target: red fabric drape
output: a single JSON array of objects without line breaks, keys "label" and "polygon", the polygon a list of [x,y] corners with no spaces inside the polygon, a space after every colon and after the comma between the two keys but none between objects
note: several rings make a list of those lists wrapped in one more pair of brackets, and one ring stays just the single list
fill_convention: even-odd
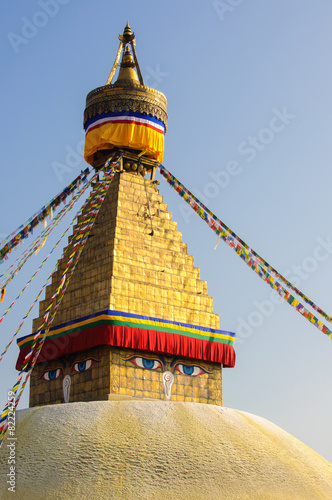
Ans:
[{"label": "red fabric drape", "polygon": [[[160,353],[174,355],[179,355],[190,358],[220,363],[223,363],[224,367],[235,367],[235,354],[233,346],[226,344],[199,339],[171,333],[116,325],[99,325],[94,327],[72,333],[64,336],[49,340],[45,342],[38,358],[38,363],[57,358],[64,355],[86,350],[99,345],[108,345]],[[17,362],[16,367],[19,370],[23,363],[24,358],[29,349],[29,345],[21,349]]]}]

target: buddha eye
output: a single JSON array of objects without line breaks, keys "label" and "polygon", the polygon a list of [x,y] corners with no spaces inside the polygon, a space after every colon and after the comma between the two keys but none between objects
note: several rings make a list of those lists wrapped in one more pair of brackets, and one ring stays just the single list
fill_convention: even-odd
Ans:
[{"label": "buddha eye", "polygon": [[129,361],[135,365],[142,368],[152,370],[157,370],[158,368],[162,368],[162,365],[160,361],[155,359],[141,357],[133,356],[135,357],[127,358],[126,361]]},{"label": "buddha eye", "polygon": [[86,371],[92,367],[98,360],[91,358],[88,359],[76,362],[72,365],[72,371],[79,373]]},{"label": "buddha eye", "polygon": [[62,375],[62,370],[61,368],[57,368],[57,369],[45,371],[37,380],[42,379],[46,381],[50,381],[55,380],[60,377],[61,373]]},{"label": "buddha eye", "polygon": [[213,372],[210,372],[199,366],[195,365],[191,365],[179,363],[175,367],[175,371],[177,371],[181,373],[182,374],[190,376],[197,376],[206,373],[210,374]]}]

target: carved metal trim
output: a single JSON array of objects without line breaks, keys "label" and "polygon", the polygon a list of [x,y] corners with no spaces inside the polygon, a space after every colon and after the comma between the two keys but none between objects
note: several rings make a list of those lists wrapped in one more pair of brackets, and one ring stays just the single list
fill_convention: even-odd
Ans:
[{"label": "carved metal trim", "polygon": [[86,108],[84,114],[84,127],[88,120],[102,113],[126,110],[148,114],[152,115],[163,122],[167,128],[167,101],[165,96],[161,93],[153,89],[140,85],[127,87],[125,86],[118,87],[114,85],[108,85],[94,90],[88,94],[86,101]]}]

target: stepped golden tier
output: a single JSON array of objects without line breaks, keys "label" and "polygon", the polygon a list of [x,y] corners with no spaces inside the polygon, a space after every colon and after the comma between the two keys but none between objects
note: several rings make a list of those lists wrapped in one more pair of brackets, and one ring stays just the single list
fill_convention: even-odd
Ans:
[{"label": "stepped golden tier", "polygon": [[[114,154],[116,145],[122,150],[119,165],[80,258],[32,373],[30,385],[30,406],[65,402],[108,399],[120,397],[140,397],[222,405],[222,367],[234,367],[234,333],[219,330],[219,316],[213,312],[212,298],[207,295],[207,287],[187,250],[180,233],[158,190],[154,176],[163,148],[157,147],[155,137],[150,135],[150,126],[144,122],[159,120],[166,126],[166,99],[160,93],[142,85],[134,44],[134,37],[128,25],[120,39],[120,45],[115,66],[122,50],[123,56],[117,81],[88,94],[85,115],[85,125],[91,120],[102,125],[87,129],[86,142],[86,157],[97,171],[101,170],[106,159]],[[51,299],[59,286],[62,274],[73,251],[76,238],[72,236],[40,306],[40,317],[34,320],[33,333],[19,340],[20,353],[17,365],[20,369]],[[78,235],[80,226],[86,217],[86,211],[79,218],[73,234]],[[104,142],[106,129],[120,140]],[[145,144],[134,143],[127,139],[127,133],[132,137],[141,137]],[[90,138],[92,133],[99,135],[92,150]],[[138,111],[146,118],[136,120]],[[113,66],[109,80],[115,75]],[[103,176],[95,189],[104,182]]]}]

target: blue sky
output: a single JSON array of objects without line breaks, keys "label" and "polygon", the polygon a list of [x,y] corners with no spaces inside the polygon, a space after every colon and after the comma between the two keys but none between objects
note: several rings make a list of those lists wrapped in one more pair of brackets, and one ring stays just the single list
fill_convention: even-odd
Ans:
[{"label": "blue sky", "polygon": [[[242,0],[206,1],[200,0],[121,2],[77,0],[17,1],[0,5],[0,33],[2,72],[0,85],[3,119],[1,130],[0,238],[11,232],[77,176],[84,164],[80,153],[83,137],[82,119],[86,95],[91,89],[105,84],[118,47],[117,36],[128,20],[136,35],[136,48],[143,76],[147,84],[166,93],[169,117],[164,164],[220,218],[278,270],[297,280],[300,289],[328,313],[332,312],[330,282],[332,275],[331,183],[332,71],[330,62],[332,7],[328,0]],[[215,251],[216,236],[161,179],[160,190],[173,215],[214,301],[214,311],[219,314],[221,328],[237,332],[237,366],[224,372],[224,405],[257,414],[274,422],[332,461],[331,404],[332,342],[286,304],[276,305],[272,300],[270,289],[222,241]],[[38,283],[30,287],[0,326],[2,345],[7,342],[46,278],[47,270]],[[12,346],[0,369],[0,396],[4,404],[7,390],[15,381],[16,346]],[[19,292],[35,269],[37,257],[7,289],[5,306]],[[32,323],[28,319],[22,333],[29,333]],[[67,168],[61,175],[55,175],[59,164]],[[26,393],[19,407],[29,405]]]}]

